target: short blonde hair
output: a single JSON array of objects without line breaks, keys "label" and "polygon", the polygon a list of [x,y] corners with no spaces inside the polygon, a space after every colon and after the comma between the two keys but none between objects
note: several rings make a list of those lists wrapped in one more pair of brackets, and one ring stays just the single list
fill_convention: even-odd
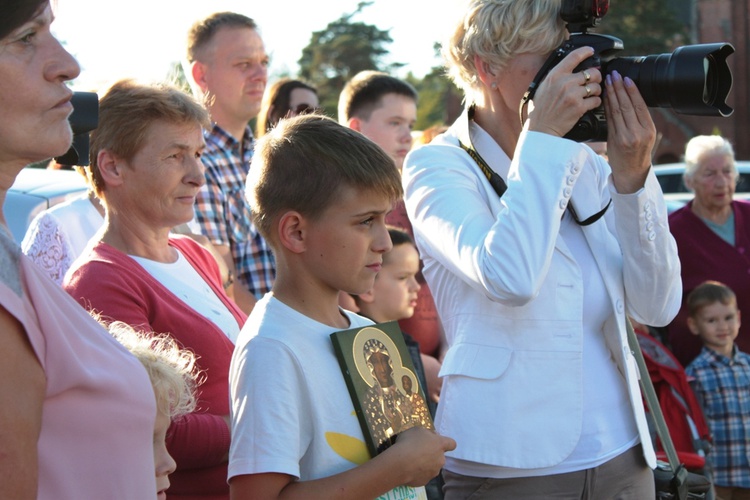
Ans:
[{"label": "short blonde hair", "polygon": [[[685,165],[685,170],[683,174],[684,179],[691,179],[698,169],[706,157],[721,156],[730,157],[734,168],[735,154],[731,143],[726,139],[718,135],[700,135],[694,137],[687,143],[684,157]],[[735,179],[739,178],[739,173],[735,170]]]},{"label": "short blonde hair", "polygon": [[193,62],[201,59],[201,56],[205,56],[204,51],[210,44],[218,32],[222,29],[230,29],[245,28],[257,31],[258,28],[254,20],[244,15],[233,12],[217,12],[203,19],[196,21],[189,30],[187,40],[187,58],[188,62]]},{"label": "short blonde hair", "polygon": [[115,321],[108,324],[100,319],[112,336],[122,344],[143,364],[150,378],[154,391],[158,409],[172,419],[193,412],[197,406],[196,389],[202,380],[197,368],[195,355],[190,351],[181,348],[173,338],[166,334],[151,334],[137,331],[129,325],[120,321]]},{"label": "short blonde hair", "polygon": [[560,16],[561,0],[471,0],[463,16],[459,20],[450,36],[442,45],[442,52],[449,77],[462,89],[469,100],[482,91],[474,59],[476,55],[491,66],[494,71],[501,71],[515,55],[525,53],[544,54],[549,53],[562,44],[568,34],[564,22]]}]

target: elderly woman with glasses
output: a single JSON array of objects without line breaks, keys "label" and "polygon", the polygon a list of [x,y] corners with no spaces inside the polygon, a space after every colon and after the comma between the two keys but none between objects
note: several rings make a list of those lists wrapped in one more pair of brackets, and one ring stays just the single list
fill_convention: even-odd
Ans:
[{"label": "elderly woman with glasses", "polygon": [[[406,206],[424,263],[424,275],[433,293],[449,347],[442,366],[443,385],[436,418],[436,432],[456,438],[457,449],[448,453],[444,473],[446,499],[543,498],[603,498],[640,499],[655,497],[652,468],[656,462],[639,389],[636,364],[627,343],[626,316],[648,324],[666,325],[678,311],[681,294],[678,256],[667,223],[667,209],[649,159],[656,132],[643,98],[631,80],[617,73],[605,75],[594,67],[577,72],[577,67],[595,53],[589,46],[572,50],[547,73],[530,102],[524,106],[524,95],[549,56],[570,36],[560,16],[560,0],[472,0],[443,48],[450,76],[465,92],[466,110],[448,131],[407,155],[404,172]],[[564,138],[584,113],[603,105],[607,118],[609,163],[586,145]]]}]

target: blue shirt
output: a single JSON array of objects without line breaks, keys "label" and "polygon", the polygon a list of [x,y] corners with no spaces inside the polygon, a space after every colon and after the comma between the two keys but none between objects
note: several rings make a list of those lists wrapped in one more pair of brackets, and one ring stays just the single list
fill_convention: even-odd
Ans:
[{"label": "blue shirt", "polygon": [[714,480],[717,486],[750,488],[750,355],[740,351],[735,347],[731,359],[703,346],[701,353],[686,368],[687,375],[696,378],[696,393],[703,403],[705,416],[712,435],[713,448],[707,457],[714,468]]}]

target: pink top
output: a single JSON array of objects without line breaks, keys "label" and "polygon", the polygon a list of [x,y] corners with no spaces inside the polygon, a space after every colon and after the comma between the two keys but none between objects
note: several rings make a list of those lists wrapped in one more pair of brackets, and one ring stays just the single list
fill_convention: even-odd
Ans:
[{"label": "pink top", "polygon": [[0,304],[22,324],[47,378],[41,430],[38,443],[39,461],[39,499],[117,498],[138,500],[154,498],[156,490],[153,453],[153,434],[156,411],[154,392],[143,366],[62,289],[21,252],[5,229],[0,227]]}]

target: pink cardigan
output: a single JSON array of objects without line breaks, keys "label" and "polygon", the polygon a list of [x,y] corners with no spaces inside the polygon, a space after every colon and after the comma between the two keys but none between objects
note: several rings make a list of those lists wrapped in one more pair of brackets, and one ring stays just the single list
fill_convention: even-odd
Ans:
[{"label": "pink cardigan", "polygon": [[[230,432],[222,416],[229,415],[228,389],[228,372],[234,345],[215,324],[192,309],[159,282],[132,258],[109,245],[100,242],[74,264],[65,279],[64,288],[87,309],[97,311],[107,318],[123,321],[138,329],[160,333],[168,333],[197,355],[199,366],[205,377],[205,382],[200,386],[198,410],[172,425],[167,438],[168,449],[177,462],[177,471],[170,476],[171,486],[168,492],[169,499],[189,498],[228,499],[227,470],[226,457],[229,449]],[[241,327],[247,317],[224,292],[217,264],[211,254],[188,237],[172,236],[169,244],[179,250],[218,296],[234,316]]]}]

